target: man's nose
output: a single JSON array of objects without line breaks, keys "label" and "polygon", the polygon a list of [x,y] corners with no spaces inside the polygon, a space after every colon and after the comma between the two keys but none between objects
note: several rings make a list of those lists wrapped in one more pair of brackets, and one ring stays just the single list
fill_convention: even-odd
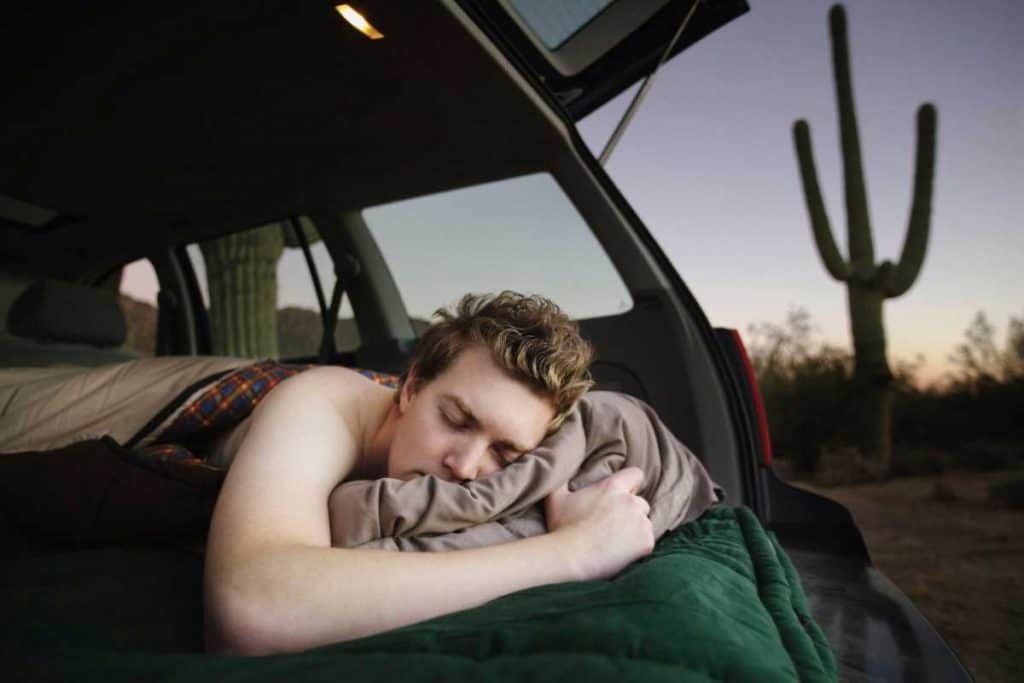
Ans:
[{"label": "man's nose", "polygon": [[444,464],[451,472],[454,478],[461,481],[473,480],[477,477],[486,447],[479,444],[464,444],[454,452],[450,452],[444,459]]}]

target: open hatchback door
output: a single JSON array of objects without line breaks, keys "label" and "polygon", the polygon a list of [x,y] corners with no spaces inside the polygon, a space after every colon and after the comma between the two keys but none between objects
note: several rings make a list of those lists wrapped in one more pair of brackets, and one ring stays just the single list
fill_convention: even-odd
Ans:
[{"label": "open hatchback door", "polygon": [[[659,63],[671,44],[668,60],[750,9],[744,0],[578,0],[554,3],[537,0],[463,0],[460,4],[488,34],[490,38],[508,48],[507,53],[521,61],[525,72],[532,73],[561,104],[573,121],[578,121],[650,73]],[[685,29],[676,41],[676,35],[685,22]]]}]

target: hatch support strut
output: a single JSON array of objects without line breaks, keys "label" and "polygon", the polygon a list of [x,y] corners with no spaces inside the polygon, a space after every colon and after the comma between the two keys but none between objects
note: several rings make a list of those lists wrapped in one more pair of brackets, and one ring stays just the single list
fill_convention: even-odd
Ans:
[{"label": "hatch support strut", "polygon": [[631,121],[640,104],[652,85],[656,74],[663,64],[667,60],[688,24],[701,0],[694,0],[673,38],[669,43],[661,58],[651,71],[638,91],[603,149],[599,158],[599,164],[605,165],[612,152]]}]

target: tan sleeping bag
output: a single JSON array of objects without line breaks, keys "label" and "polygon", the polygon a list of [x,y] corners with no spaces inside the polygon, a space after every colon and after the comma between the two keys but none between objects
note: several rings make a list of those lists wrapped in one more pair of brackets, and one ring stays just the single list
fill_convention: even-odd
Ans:
[{"label": "tan sleeping bag", "polygon": [[[197,393],[203,389],[196,384],[213,375],[252,363],[249,359],[193,356],[148,358],[95,368],[71,367],[8,369],[0,370],[0,453],[57,449],[79,441],[109,435],[123,445],[170,401],[186,392]],[[150,439],[159,433],[159,429],[149,430]],[[145,439],[138,446],[147,445]]]}]

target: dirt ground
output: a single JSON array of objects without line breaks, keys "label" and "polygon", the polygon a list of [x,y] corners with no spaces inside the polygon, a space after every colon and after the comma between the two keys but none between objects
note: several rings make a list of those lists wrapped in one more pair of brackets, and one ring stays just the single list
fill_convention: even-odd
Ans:
[{"label": "dirt ground", "polygon": [[985,473],[949,472],[939,475],[897,478],[885,482],[823,489],[798,481],[792,482],[843,503],[851,511],[863,533],[874,563],[915,602],[921,611],[957,653],[978,682],[1024,682],[1024,513],[988,503],[988,484],[1007,476],[1007,472]]}]

